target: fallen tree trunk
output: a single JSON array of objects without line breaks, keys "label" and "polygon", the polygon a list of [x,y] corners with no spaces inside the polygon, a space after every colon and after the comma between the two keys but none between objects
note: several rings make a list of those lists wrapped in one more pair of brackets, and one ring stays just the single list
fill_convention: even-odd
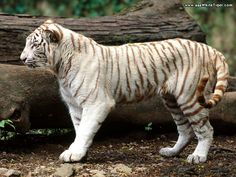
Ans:
[{"label": "fallen tree trunk", "polygon": [[[60,123],[54,127],[61,127],[65,124],[69,125],[71,119],[67,119],[67,110],[61,101],[59,96],[58,87],[56,79],[53,74],[48,71],[40,69],[31,70],[23,66],[8,65],[0,64],[0,86],[1,90],[0,95],[0,118],[5,119],[9,118],[13,121],[17,128],[21,131],[26,131],[30,128],[32,123],[32,127],[53,127],[53,123],[56,117],[58,117]],[[60,120],[66,121],[64,123]]]},{"label": "fallen tree trunk", "polygon": [[[179,0],[170,0],[166,1],[158,0],[144,0],[121,15],[92,18],[80,18],[76,19],[68,18],[62,18],[56,17],[52,19],[68,28],[92,38],[99,43],[104,44],[116,45],[131,42],[135,42],[154,41],[177,37],[195,40],[201,42],[205,42],[205,36],[195,21],[186,13]],[[32,31],[43,23],[49,17],[33,17],[29,15],[10,15],[2,14],[0,17],[0,63],[15,63],[20,64],[18,59],[25,44],[25,39]]]},{"label": "fallen tree trunk", "polygon": [[[59,95],[57,81],[54,75],[49,71],[41,69],[32,70],[24,66],[19,66],[0,64],[0,86],[1,90],[0,95],[0,115],[1,119],[9,118],[13,120],[19,131],[26,131],[30,128],[57,128],[70,127],[72,126],[68,112]],[[110,114],[107,120],[107,123],[117,122],[132,123],[138,125],[143,125],[149,122],[156,124],[173,122],[170,113],[165,108],[159,98],[155,98],[141,103],[119,106]],[[236,104],[236,78],[231,77],[229,80],[229,87],[231,92],[227,92],[223,100],[216,108],[212,109],[210,116],[210,119],[224,122],[236,125],[236,114],[235,110]]]}]

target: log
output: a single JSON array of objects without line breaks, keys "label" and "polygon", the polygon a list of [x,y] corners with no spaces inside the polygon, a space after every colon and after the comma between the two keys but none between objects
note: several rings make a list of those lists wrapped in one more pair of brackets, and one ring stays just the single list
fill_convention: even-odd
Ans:
[{"label": "log", "polygon": [[[32,127],[59,127],[63,127],[64,123],[68,125],[70,123],[70,119],[68,119],[67,109],[66,108],[60,99],[60,96],[58,90],[58,86],[56,77],[49,71],[41,69],[32,70],[27,68],[24,66],[8,65],[0,64],[0,89],[1,87],[0,96],[0,119],[6,119],[10,118],[14,123],[18,130],[22,132],[28,131]],[[57,117],[59,124],[54,126],[54,122],[56,117]]]},{"label": "log", "polygon": [[[135,6],[120,15],[92,18],[81,18],[77,19],[56,17],[52,19],[70,29],[92,38],[101,44],[114,45],[122,44],[130,42],[134,42],[155,41],[178,37],[195,40],[201,42],[205,42],[205,35],[197,24],[185,11],[179,0],[170,0],[166,1],[158,0],[142,0]],[[44,22],[49,17],[35,17],[28,15],[14,15],[0,14],[0,63],[13,63],[20,64],[19,59],[20,54],[25,44],[25,39],[33,30]]]},{"label": "log", "polygon": [[[61,100],[58,90],[58,85],[56,77],[50,71],[42,69],[30,69],[24,66],[0,64],[0,86],[1,90],[0,95],[0,118],[3,119],[10,118],[15,124],[18,130],[19,131],[24,132],[29,130],[29,128],[67,128],[72,126],[67,108]],[[134,104],[122,105],[118,106],[114,111],[110,113],[106,121],[106,123],[112,126],[115,122],[139,125],[144,125],[150,122],[154,124],[163,124],[173,122],[170,114],[163,105],[161,99],[157,97],[147,101]],[[236,104],[236,88],[234,87],[236,83],[236,77],[231,77],[229,80],[229,84],[230,92],[226,93],[224,98],[218,106],[211,110],[210,115],[210,119],[231,124],[236,126],[236,114],[235,110]]]}]

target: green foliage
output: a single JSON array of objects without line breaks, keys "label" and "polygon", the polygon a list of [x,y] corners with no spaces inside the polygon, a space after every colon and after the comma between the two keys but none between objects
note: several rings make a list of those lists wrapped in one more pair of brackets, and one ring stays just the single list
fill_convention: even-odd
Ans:
[{"label": "green foliage", "polygon": [[[218,4],[220,6],[209,7],[185,7],[186,11],[198,22],[202,29],[207,35],[207,43],[223,53],[226,58],[229,65],[230,74],[236,76],[236,42],[235,38],[236,34],[236,12],[235,14],[236,7],[235,0],[223,0],[225,1],[219,0],[182,0],[183,4],[187,3],[196,4],[200,4],[204,3],[209,4]],[[233,7],[219,7],[222,5],[226,5],[231,3]]]},{"label": "green foliage", "polygon": [[0,128],[6,128],[6,126],[10,126],[11,127],[15,130],[15,126],[14,126],[12,121],[9,119],[3,119],[5,120],[1,120],[0,123]]},{"label": "green foliage", "polygon": [[73,132],[73,129],[34,129],[30,130],[27,134],[34,135],[51,136],[54,136],[67,134]]},{"label": "green foliage", "polygon": [[17,132],[10,132],[3,129],[0,129],[0,140],[8,140],[14,137],[15,137],[16,133]]},{"label": "green foliage", "polygon": [[145,131],[149,132],[153,129],[152,126],[152,122],[148,123],[145,127]]},{"label": "green foliage", "polygon": [[[34,136],[43,137],[54,137],[67,135],[75,132],[74,131],[73,129],[33,129],[26,133],[21,134],[23,133],[11,132],[6,130],[2,128],[0,128],[0,140],[5,141],[5,140],[9,140],[13,138],[16,138],[21,136],[26,137],[36,137]],[[2,120],[1,123],[2,125]]]},{"label": "green foliage", "polygon": [[76,17],[91,17],[109,15],[120,12],[121,10],[130,6],[138,0],[73,0],[69,1],[65,0],[52,0],[48,1],[44,0],[40,1],[34,0],[17,0],[19,1],[13,0],[0,0],[0,12],[3,12],[11,14],[15,13],[22,14],[40,15],[53,16]]},{"label": "green foliage", "polygon": [[15,133],[13,132],[9,132],[5,130],[4,129],[8,127],[10,127],[14,129],[15,131],[15,126],[14,126],[12,121],[9,119],[3,119],[5,120],[1,120],[0,123],[0,140],[5,140],[9,139],[15,135]]}]

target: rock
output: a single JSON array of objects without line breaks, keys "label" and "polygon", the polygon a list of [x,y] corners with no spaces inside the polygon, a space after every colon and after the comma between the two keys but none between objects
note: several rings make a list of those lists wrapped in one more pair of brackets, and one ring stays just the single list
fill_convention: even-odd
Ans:
[{"label": "rock", "polygon": [[86,169],[86,164],[83,164],[79,163],[74,165],[74,169],[77,171],[80,171],[84,169],[85,167]]},{"label": "rock", "polygon": [[72,166],[74,165],[68,164],[62,164],[61,167],[56,169],[56,171],[53,176],[56,177],[69,177],[73,176],[73,175],[75,171],[74,167]]},{"label": "rock", "polygon": [[21,172],[17,170],[11,169],[7,171],[4,175],[4,176],[9,177],[20,177],[21,176]]},{"label": "rock", "polygon": [[127,175],[131,175],[132,171],[133,170],[129,167],[123,164],[116,164],[115,166],[114,164],[112,171],[111,169],[111,173],[123,173]]},{"label": "rock", "polygon": [[45,173],[53,173],[55,170],[55,168],[51,166],[47,165],[49,166],[40,166],[36,167],[33,171],[29,172],[31,173],[31,176],[41,176]]},{"label": "rock", "polygon": [[106,173],[102,170],[101,171],[99,170],[91,170],[90,172],[92,175],[92,177],[106,177]]},{"label": "rock", "polygon": [[20,171],[12,169],[0,168],[0,176],[9,177],[20,177],[22,173]]},{"label": "rock", "polygon": [[38,175],[41,171],[40,167],[36,167],[33,172],[34,175]]},{"label": "rock", "polygon": [[145,167],[137,167],[136,166],[135,171],[140,172],[146,171],[148,169]]},{"label": "rock", "polygon": [[77,176],[79,177],[90,177],[91,175],[87,173],[83,173],[80,175]]},{"label": "rock", "polygon": [[9,170],[5,168],[0,168],[0,176],[2,176]]}]

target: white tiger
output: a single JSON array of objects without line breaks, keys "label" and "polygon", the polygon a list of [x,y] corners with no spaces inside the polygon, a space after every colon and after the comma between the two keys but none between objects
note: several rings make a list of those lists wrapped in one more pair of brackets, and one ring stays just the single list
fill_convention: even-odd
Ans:
[{"label": "white tiger", "polygon": [[[160,94],[166,106],[171,113],[177,126],[179,137],[174,147],[168,147],[160,149],[160,154],[164,156],[176,156],[185,148],[195,134],[198,139],[198,144],[194,152],[188,156],[187,161],[191,163],[198,163],[206,161],[208,152],[213,139],[213,129],[209,122],[209,109],[217,104],[220,100],[227,87],[228,67],[222,54],[209,46],[189,40],[181,39],[171,39],[158,42],[136,43],[117,46],[106,46],[98,44],[93,40],[82,35],[65,28],[60,25],[48,20],[27,37],[26,41],[26,45],[20,57],[28,67],[45,67],[49,68],[57,75],[60,87],[61,95],[68,107],[75,130],[76,136],[74,141],[67,150],[60,155],[60,159],[66,162],[80,161],[85,155],[90,145],[92,144],[93,138],[110,111],[115,107],[116,103],[128,103],[140,101],[154,96]],[[212,96],[209,95],[213,92]]]}]

